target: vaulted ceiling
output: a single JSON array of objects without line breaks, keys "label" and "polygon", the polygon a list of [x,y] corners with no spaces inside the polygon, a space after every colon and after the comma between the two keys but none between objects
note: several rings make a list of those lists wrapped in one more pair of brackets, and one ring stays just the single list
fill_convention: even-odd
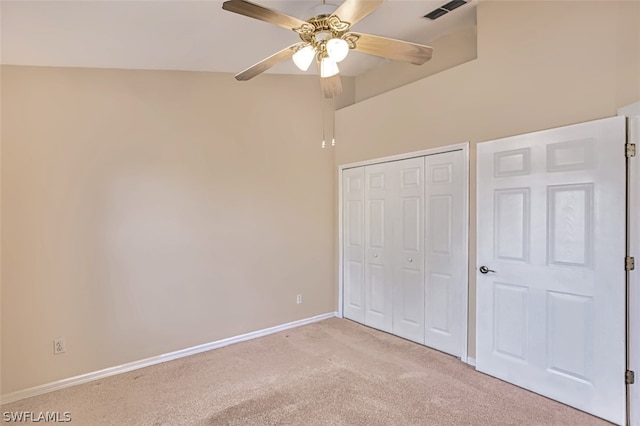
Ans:
[{"label": "vaulted ceiling", "polygon": [[[238,72],[287,46],[299,41],[297,34],[269,24],[222,10],[222,1],[165,1],[147,0],[125,1],[92,1],[88,0],[56,1],[3,0],[1,4],[1,59],[3,64],[78,67]],[[422,16],[447,3],[447,0],[390,0],[352,28],[356,31],[425,44],[432,40],[457,28],[475,24],[475,0],[433,21]],[[307,18],[308,11],[320,2],[316,0],[272,1],[252,0],[261,5],[303,19]],[[352,51],[349,58],[340,65],[342,75],[358,75],[385,62],[386,60]],[[302,73],[288,60],[267,72],[285,74]]]}]

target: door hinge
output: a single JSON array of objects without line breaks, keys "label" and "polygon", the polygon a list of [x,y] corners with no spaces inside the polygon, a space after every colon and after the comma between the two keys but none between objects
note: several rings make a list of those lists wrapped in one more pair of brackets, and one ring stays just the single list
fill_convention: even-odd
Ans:
[{"label": "door hinge", "polygon": [[636,155],[636,144],[632,143],[629,143],[625,144],[625,156],[628,158],[637,156]]},{"label": "door hinge", "polygon": [[635,372],[631,370],[626,370],[625,375],[625,382],[627,385],[630,384],[634,384],[635,380]]},{"label": "door hinge", "polygon": [[625,271],[630,271],[635,269],[635,258],[630,256],[626,256],[628,257],[625,257]]}]

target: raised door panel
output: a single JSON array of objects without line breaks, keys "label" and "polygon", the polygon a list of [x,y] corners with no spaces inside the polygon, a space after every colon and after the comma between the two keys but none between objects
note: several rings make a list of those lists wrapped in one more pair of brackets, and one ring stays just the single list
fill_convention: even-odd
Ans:
[{"label": "raised door panel", "polygon": [[530,212],[529,207],[530,192],[528,188],[516,188],[512,189],[506,189],[496,190],[494,195],[495,205],[494,237],[496,257],[505,260],[510,260],[527,261],[529,248],[529,232],[530,228],[529,217]]},{"label": "raised door panel", "polygon": [[527,363],[528,301],[529,296],[527,287],[507,283],[495,282],[493,285],[493,316],[494,320],[493,349],[496,354],[508,359],[516,360]]},{"label": "raised door panel", "polygon": [[593,345],[594,318],[593,311],[593,297],[587,297],[580,295],[551,291],[547,291],[547,316],[546,320],[548,341],[547,360],[547,370],[562,377],[584,384],[592,384],[594,364],[593,353],[591,349]]},{"label": "raised door panel", "polygon": [[549,263],[557,265],[589,267],[593,252],[593,234],[594,230],[593,215],[593,183],[573,185],[556,185],[547,187],[548,231],[548,253]]}]

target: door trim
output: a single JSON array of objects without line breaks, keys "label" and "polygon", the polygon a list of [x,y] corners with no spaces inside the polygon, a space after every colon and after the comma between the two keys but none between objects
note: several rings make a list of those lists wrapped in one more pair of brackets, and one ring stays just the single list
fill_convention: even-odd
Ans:
[{"label": "door trim", "polygon": [[[640,367],[640,344],[634,336],[638,336],[640,332],[640,303],[638,290],[640,283],[640,269],[637,265],[634,270],[628,273],[627,314],[627,368],[636,371],[636,384],[627,386],[627,423],[633,426],[640,426],[640,392],[638,378]],[[629,213],[627,234],[629,239],[628,243],[629,251],[628,255],[635,256],[637,262],[640,255],[640,198],[637,194],[640,189],[638,185],[639,173],[638,167],[639,157],[629,158],[627,171],[628,177],[628,204],[627,208]],[[635,123],[631,121],[631,117],[640,117],[640,102],[618,109],[618,115],[628,117],[627,136],[629,143],[640,144],[640,118],[635,118]]]},{"label": "door trim", "polygon": [[424,150],[395,155],[346,164],[338,166],[338,278],[338,305],[337,316],[343,319],[343,227],[342,212],[343,208],[342,175],[343,170],[358,167],[418,157],[428,156],[455,151],[462,151],[463,155],[462,179],[464,183],[462,196],[463,200],[463,244],[464,262],[463,274],[466,278],[466,285],[463,292],[462,321],[461,361],[468,364],[468,330],[469,282],[469,141],[464,143],[456,144]]}]

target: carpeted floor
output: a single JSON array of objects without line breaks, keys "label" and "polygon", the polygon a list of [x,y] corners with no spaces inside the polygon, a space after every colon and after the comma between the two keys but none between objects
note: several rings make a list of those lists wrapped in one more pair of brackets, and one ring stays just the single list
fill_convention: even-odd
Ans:
[{"label": "carpeted floor", "polygon": [[189,357],[5,405],[1,411],[70,411],[73,425],[252,425],[275,424],[308,425],[603,425],[607,422],[478,372],[454,358],[423,346],[341,319],[331,319]]}]

